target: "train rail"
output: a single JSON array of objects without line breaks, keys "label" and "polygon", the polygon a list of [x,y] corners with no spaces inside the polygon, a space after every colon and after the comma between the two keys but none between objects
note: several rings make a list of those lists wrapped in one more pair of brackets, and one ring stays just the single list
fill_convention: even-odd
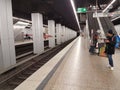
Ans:
[{"label": "train rail", "polygon": [[[17,45],[15,46],[16,56],[17,56],[30,52],[34,51],[33,50],[33,43],[32,42],[30,43],[23,44],[21,45]],[[45,48],[43,49],[47,49],[49,45],[49,41],[47,40],[45,41],[44,42],[44,46]]]},{"label": "train rail", "polygon": [[47,62],[55,55],[67,45],[74,39],[70,40],[62,44],[57,46],[49,51],[46,52],[27,62],[9,71],[0,75],[0,90],[13,90],[15,88],[25,80],[37,70]]}]

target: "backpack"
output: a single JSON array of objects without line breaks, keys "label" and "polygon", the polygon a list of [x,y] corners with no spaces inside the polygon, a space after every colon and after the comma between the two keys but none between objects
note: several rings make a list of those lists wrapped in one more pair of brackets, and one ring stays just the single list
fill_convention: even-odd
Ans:
[{"label": "backpack", "polygon": [[118,48],[119,48],[119,44],[120,40],[119,42],[119,36],[116,35],[114,39],[113,40],[115,39],[115,47]]}]

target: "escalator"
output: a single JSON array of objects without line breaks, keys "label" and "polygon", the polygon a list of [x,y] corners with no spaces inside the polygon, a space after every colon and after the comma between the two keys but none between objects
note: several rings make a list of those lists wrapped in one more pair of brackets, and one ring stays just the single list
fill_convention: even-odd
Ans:
[{"label": "escalator", "polygon": [[111,29],[114,33],[116,36],[117,33],[115,29],[113,24],[108,17],[101,17],[100,19],[105,35],[107,32],[107,31]]},{"label": "escalator", "polygon": [[106,36],[106,34],[109,29],[107,24],[104,18],[102,18],[104,17],[100,18],[100,21],[102,25],[103,30],[105,34]]},{"label": "escalator", "polygon": [[99,29],[99,25],[97,19],[95,18],[93,18],[93,12],[89,12],[88,14],[87,12],[88,22],[89,31],[90,33],[89,32],[91,38],[91,31],[93,28],[93,32],[95,32]]}]

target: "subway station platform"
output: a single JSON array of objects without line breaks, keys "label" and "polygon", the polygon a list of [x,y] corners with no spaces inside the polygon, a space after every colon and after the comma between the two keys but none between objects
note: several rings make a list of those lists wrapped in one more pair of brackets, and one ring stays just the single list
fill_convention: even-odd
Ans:
[{"label": "subway station platform", "polygon": [[[27,82],[26,81],[16,88],[15,90],[47,90],[120,90],[120,62],[119,57],[120,53],[118,49],[113,57],[115,66],[113,71],[111,71],[108,67],[107,69],[108,59],[105,57],[101,57],[97,55],[90,55],[88,51],[87,43],[85,39],[86,38],[80,37],[76,39],[76,40],[70,49],[62,59],[62,61],[61,63],[53,74],[46,83],[44,82],[45,86],[44,84],[42,89],[38,89],[40,88],[40,86],[35,84],[36,81],[39,82],[40,82],[39,77],[41,77],[39,72],[37,71],[38,73],[36,79],[38,78],[38,80],[31,80],[30,84]],[[29,80],[34,77],[31,76],[31,77],[26,80]],[[48,70],[48,69],[49,68],[45,69]],[[34,88],[36,87],[37,89]],[[34,76],[36,76],[35,74]]]}]

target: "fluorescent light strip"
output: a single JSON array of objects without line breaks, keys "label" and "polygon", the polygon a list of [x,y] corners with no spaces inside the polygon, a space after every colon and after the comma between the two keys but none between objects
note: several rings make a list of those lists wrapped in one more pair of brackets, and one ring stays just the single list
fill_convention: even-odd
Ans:
[{"label": "fluorescent light strip", "polygon": [[19,21],[15,24],[17,25],[21,25],[26,26],[30,24],[25,22]]},{"label": "fluorescent light strip", "polygon": [[103,11],[103,13],[107,11],[106,10],[117,0],[113,0]]},{"label": "fluorescent light strip", "polygon": [[117,17],[111,20],[112,21],[116,20],[120,18],[120,16]]},{"label": "fluorescent light strip", "polygon": [[15,17],[13,17],[13,19],[17,19],[17,20],[29,23],[31,23],[31,21],[30,20],[26,20],[21,18]]},{"label": "fluorescent light strip", "polygon": [[23,29],[27,26],[23,26],[16,25],[12,26],[15,28],[13,29]]},{"label": "fluorescent light strip", "polygon": [[79,22],[76,11],[74,1],[72,0],[70,0],[74,13],[78,26],[80,30],[81,30]]}]

